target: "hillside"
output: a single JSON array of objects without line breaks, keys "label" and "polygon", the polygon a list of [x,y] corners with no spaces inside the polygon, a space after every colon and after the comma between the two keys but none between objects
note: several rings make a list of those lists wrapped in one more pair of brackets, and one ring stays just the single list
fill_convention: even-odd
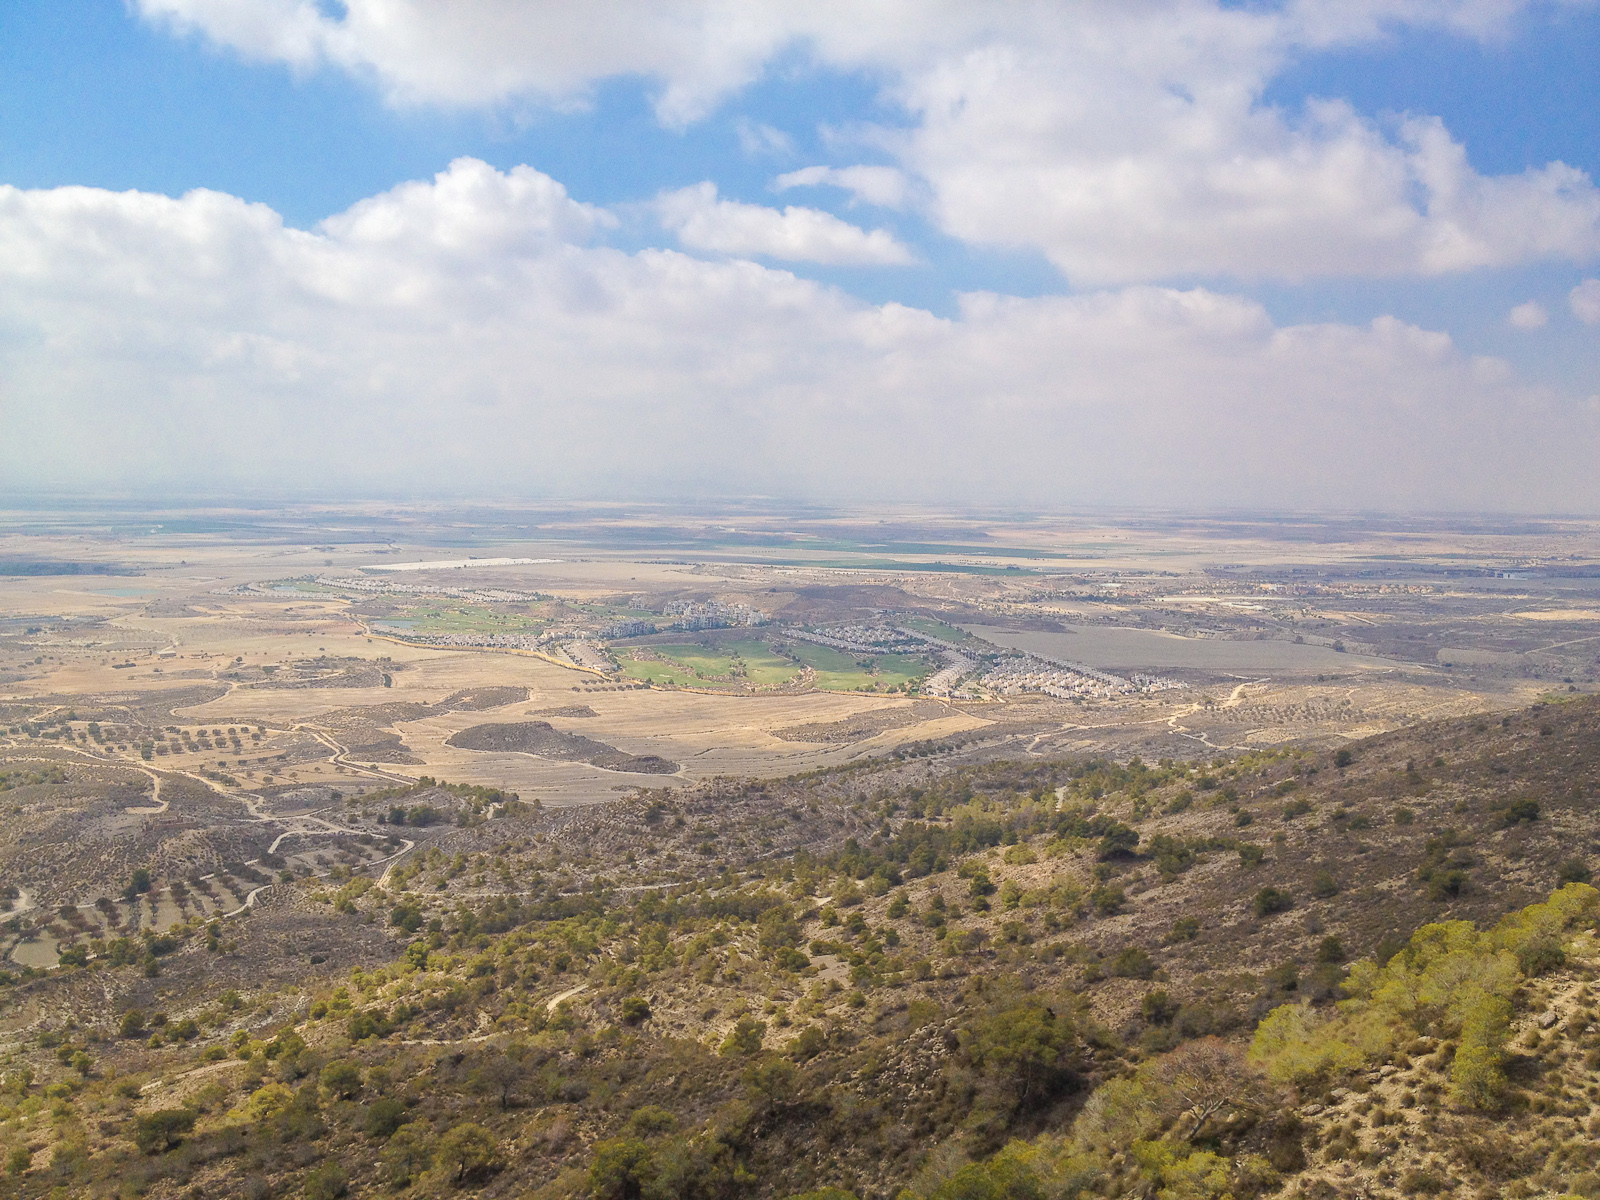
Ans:
[{"label": "hillside", "polygon": [[1599,1195],[1585,1057],[1598,1052],[1591,871],[1600,783],[1600,703],[1585,698],[1498,717],[1423,724],[1333,751],[1284,749],[1199,763],[1081,760],[968,763],[902,757],[760,785],[724,779],[691,791],[654,791],[578,813],[512,807],[492,818],[448,790],[421,785],[393,803],[453,817],[404,832],[416,849],[384,870],[282,884],[232,927],[193,922],[143,944],[88,946],[81,965],[10,974],[4,986],[3,1195],[117,1196],[786,1196],[828,1186],[868,1197],[1143,1195]]}]

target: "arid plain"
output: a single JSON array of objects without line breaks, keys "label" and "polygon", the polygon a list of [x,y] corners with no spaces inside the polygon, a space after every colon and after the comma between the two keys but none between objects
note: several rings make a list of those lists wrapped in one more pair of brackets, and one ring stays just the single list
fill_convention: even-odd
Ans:
[{"label": "arid plain", "polygon": [[117,900],[136,859],[180,878],[152,890],[134,927],[156,928],[244,908],[284,873],[317,876],[397,862],[415,842],[387,821],[381,796],[426,777],[547,808],[598,803],[725,778],[775,778],[891,758],[960,763],[1091,754],[1189,760],[1285,744],[1324,747],[1431,719],[1507,708],[1595,689],[1600,638],[1600,533],[1589,523],[1411,524],[1398,531],[1370,519],[1164,521],[1149,514],[1067,517],[674,512],[600,507],[549,511],[408,509],[9,514],[0,562],[0,781],[19,799],[51,772],[70,771],[78,796],[8,804],[0,861],[15,911],[53,908],[64,914],[52,929],[17,924],[5,941],[14,961],[47,967],[64,948],[129,923]]}]

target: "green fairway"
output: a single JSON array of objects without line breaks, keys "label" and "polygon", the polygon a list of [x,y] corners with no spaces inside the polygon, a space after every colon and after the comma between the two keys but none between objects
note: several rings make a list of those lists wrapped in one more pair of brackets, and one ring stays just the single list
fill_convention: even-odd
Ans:
[{"label": "green fairway", "polygon": [[[698,645],[659,645],[625,652],[618,658],[624,672],[630,677],[655,683],[669,682],[687,686],[722,688],[734,688],[740,686],[739,680],[718,680],[715,676],[731,674],[735,665],[732,659]],[[660,655],[661,659],[636,657],[641,653]]]},{"label": "green fairway", "polygon": [[742,660],[747,683],[756,687],[776,686],[788,682],[799,674],[800,668],[796,663],[778,654],[766,643],[755,638],[727,644],[723,649]]},{"label": "green fairway", "polygon": [[826,647],[797,642],[790,648],[796,663],[757,638],[715,645],[685,644],[656,645],[621,650],[618,660],[625,676],[646,682],[730,690],[781,686],[798,678],[804,664],[814,670],[813,686],[822,690],[847,691],[900,686],[928,675],[929,667],[922,659],[910,655],[888,654],[861,659]]},{"label": "green fairway", "polygon": [[930,668],[924,660],[917,656],[891,653],[880,656],[876,661],[877,681],[882,687],[901,686],[911,681],[922,679],[929,674]]},{"label": "green fairway", "polygon": [[[713,647],[691,644],[658,645],[624,652],[619,659],[624,673],[632,678],[654,682],[671,681],[681,685],[726,688],[777,686],[799,675],[799,666],[777,654],[764,642],[750,639]],[[641,653],[659,655],[659,659],[637,657]]]},{"label": "green fairway", "polygon": [[863,690],[876,686],[882,690],[927,676],[929,668],[923,660],[912,655],[892,654],[859,657],[827,647],[797,641],[792,647],[792,654],[815,670],[814,686],[826,690]]},{"label": "green fairway", "polygon": [[632,679],[652,683],[699,684],[697,680],[680,664],[670,661],[641,660],[634,658],[632,651],[625,651],[618,654],[618,661],[624,675]]},{"label": "green fairway", "polygon": [[971,640],[971,636],[962,630],[948,625],[935,619],[916,617],[904,618],[901,624],[906,628],[936,639],[952,643],[961,643]]},{"label": "green fairway", "polygon": [[457,634],[526,634],[539,632],[547,623],[526,614],[501,612],[490,608],[464,605],[431,606],[402,606],[394,616],[383,619],[416,633]]},{"label": "green fairway", "polygon": [[797,641],[791,649],[796,657],[814,669],[815,673],[814,683],[816,687],[828,690],[856,690],[869,687],[876,681],[870,670],[857,664],[861,662],[872,662],[867,658],[858,658],[831,648]]}]

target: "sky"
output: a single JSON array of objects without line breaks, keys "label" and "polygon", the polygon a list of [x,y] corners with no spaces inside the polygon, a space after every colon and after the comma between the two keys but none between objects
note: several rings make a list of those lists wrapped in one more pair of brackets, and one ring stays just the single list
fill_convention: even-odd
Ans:
[{"label": "sky", "polygon": [[1600,0],[1112,0],[1073,2],[673,0],[7,0],[0,21],[0,491],[83,495],[708,499],[751,496],[844,503],[1600,513]]}]

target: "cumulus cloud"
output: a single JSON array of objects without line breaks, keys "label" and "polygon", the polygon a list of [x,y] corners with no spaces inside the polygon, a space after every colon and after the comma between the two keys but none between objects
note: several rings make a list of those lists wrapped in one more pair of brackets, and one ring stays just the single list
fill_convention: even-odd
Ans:
[{"label": "cumulus cloud", "polygon": [[1600,324],[1600,279],[1588,279],[1573,288],[1569,295],[1569,304],[1574,315],[1585,324]]},{"label": "cumulus cloud", "polygon": [[866,165],[839,167],[816,165],[779,175],[774,183],[776,190],[782,191],[797,187],[833,186],[852,192],[853,201],[894,209],[903,208],[908,200],[909,185],[904,173],[893,167]]},{"label": "cumulus cloud", "polygon": [[305,69],[329,65],[375,79],[394,102],[482,105],[531,98],[557,104],[583,103],[595,81],[621,75],[642,75],[660,82],[655,111],[665,123],[680,126],[701,117],[723,96],[757,78],[765,61],[791,40],[791,30],[762,4],[731,0],[601,0],[584,4],[545,0],[346,0],[337,11],[315,0],[132,0],[144,17],[184,32],[198,33],[252,57]]},{"label": "cumulus cloud", "polygon": [[1511,308],[1507,316],[1507,323],[1514,328],[1521,330],[1535,330],[1548,324],[1549,316],[1547,310],[1538,302],[1531,300]]},{"label": "cumulus cloud", "polygon": [[464,159],[433,180],[395,187],[308,231],[287,228],[272,209],[206,190],[176,198],[82,188],[0,192],[1,477],[16,486],[401,490],[409,494],[732,494],[1035,504],[1107,502],[1511,508],[1600,507],[1600,410],[1520,383],[1505,364],[1462,355],[1447,336],[1388,318],[1365,325],[1276,326],[1258,303],[1214,291],[1137,286],[1041,300],[970,294],[951,318],[896,304],[875,305],[748,260],[706,260],[659,248],[627,253],[604,243],[604,218],[535,170],[503,173]]},{"label": "cumulus cloud", "polygon": [[[1267,84],[1299,54],[1375,41],[1403,26],[1441,27],[1471,36],[1493,37],[1533,0],[1303,0],[1278,6],[1224,4],[1221,0],[1166,0],[1140,5],[1094,0],[1065,5],[977,5],[950,0],[871,0],[856,4],[782,4],[775,0],[603,0],[580,6],[549,0],[346,0],[337,16],[311,0],[134,0],[145,15],[255,55],[306,67],[329,64],[374,77],[398,100],[484,105],[529,97],[557,104],[579,102],[597,80],[634,73],[656,81],[660,119],[682,126],[755,79],[780,52],[795,51],[821,67],[870,73],[910,118],[905,127],[855,131],[898,159],[941,231],[976,244],[1041,250],[1076,283],[1104,284],[1198,275],[1248,277],[1433,274],[1552,258],[1582,260],[1600,253],[1600,192],[1584,173],[1559,163],[1508,176],[1481,176],[1439,121],[1419,117],[1391,130],[1364,119],[1335,98],[1287,112],[1261,103]],[[887,204],[908,194],[870,167],[821,168],[813,181],[847,186],[860,199]]]},{"label": "cumulus cloud", "polygon": [[817,209],[792,206],[779,210],[763,206],[719,199],[715,184],[706,182],[659,196],[654,205],[664,227],[673,231],[682,245],[694,249],[729,255],[768,257],[786,261],[841,265],[906,265],[916,261],[912,252],[884,229],[864,230]]}]

